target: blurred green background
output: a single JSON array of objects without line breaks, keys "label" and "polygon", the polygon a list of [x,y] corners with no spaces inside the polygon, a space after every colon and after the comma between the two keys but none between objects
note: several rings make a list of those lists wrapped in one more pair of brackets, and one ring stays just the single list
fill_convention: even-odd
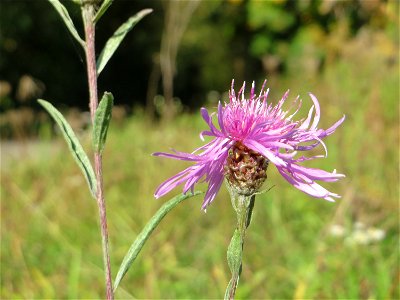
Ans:
[{"label": "blurred green background", "polygon": [[[197,134],[207,127],[197,111],[202,105],[214,110],[219,99],[225,100],[233,77],[238,85],[243,81],[256,81],[258,88],[266,77],[271,90],[270,101],[276,103],[289,87],[291,100],[300,95],[303,100],[303,115],[312,104],[306,92],[313,92],[322,104],[321,128],[327,128],[345,114],[347,120],[327,141],[329,157],[308,165],[347,174],[345,179],[325,186],[343,196],[336,204],[314,199],[293,188],[270,166],[265,188],[275,187],[257,198],[252,223],[248,231],[237,298],[290,299],[399,299],[399,1],[358,1],[244,1],[115,1],[97,27],[97,48],[99,53],[106,40],[129,16],[146,7],[154,8],[154,12],[141,21],[127,37],[99,78],[99,91],[113,91],[116,103],[104,157],[104,174],[111,247],[111,260],[114,276],[128,248],[147,221],[166,200],[180,192],[179,188],[157,201],[152,196],[158,184],[184,168],[187,164],[153,157],[151,153],[172,148],[190,152],[201,145]],[[86,79],[83,54],[48,1],[2,1],[0,7],[1,240],[1,298],[99,298],[104,296],[101,244],[97,218],[97,207],[87,190],[85,181],[51,120],[35,102],[38,97],[49,100],[64,112],[86,148],[90,152],[90,129],[88,125]],[[226,191],[222,188],[216,200],[204,214],[200,208],[202,200],[200,195],[181,204],[162,221],[127,274],[116,294],[116,298],[222,298],[229,277],[226,249],[235,226],[235,216]],[[77,27],[81,31],[79,7],[66,0],[66,5]],[[172,65],[175,73],[167,73],[161,56]],[[166,42],[174,49],[172,54],[165,51]],[[173,79],[172,87],[164,84]]]}]

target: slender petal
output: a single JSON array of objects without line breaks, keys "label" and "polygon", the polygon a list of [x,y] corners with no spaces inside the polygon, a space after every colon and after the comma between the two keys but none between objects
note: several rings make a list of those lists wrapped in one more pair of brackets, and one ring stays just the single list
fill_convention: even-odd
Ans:
[{"label": "slender petal", "polygon": [[[265,90],[265,80],[260,92],[257,97],[254,81],[252,84],[249,98],[245,99],[245,82],[237,94],[234,89],[234,80],[229,93],[229,102],[224,104],[218,103],[217,112],[210,115],[206,108],[201,108],[201,115],[209,129],[200,132],[200,137],[203,142],[205,136],[211,136],[212,140],[191,153],[179,152],[174,150],[173,153],[165,153],[157,152],[152,155],[193,162],[194,164],[167,180],[158,187],[155,193],[155,197],[161,197],[179,185],[184,184],[183,192],[192,191],[197,183],[204,181],[208,182],[208,188],[201,208],[206,210],[207,206],[214,200],[220,188],[224,178],[228,174],[224,172],[228,159],[228,154],[231,149],[242,149],[237,145],[242,145],[264,157],[264,159],[275,165],[279,172],[291,185],[309,195],[330,201],[341,196],[327,190],[315,181],[330,182],[336,181],[345,176],[334,171],[330,172],[314,168],[310,168],[300,165],[302,162],[324,157],[323,155],[305,156],[296,157],[299,151],[304,153],[320,145],[324,148],[326,157],[327,149],[323,139],[333,133],[345,121],[345,115],[326,130],[317,128],[322,114],[318,99],[311,92],[309,95],[313,104],[310,109],[306,118],[298,121],[291,120],[301,108],[302,102],[298,96],[292,104],[290,110],[283,110],[282,107],[288,98],[289,89],[275,106],[267,102],[269,89]],[[239,172],[246,172],[246,166],[231,167],[235,176],[241,176]],[[216,113],[219,129],[213,124],[213,118]],[[292,108],[295,112],[290,112]]]}]

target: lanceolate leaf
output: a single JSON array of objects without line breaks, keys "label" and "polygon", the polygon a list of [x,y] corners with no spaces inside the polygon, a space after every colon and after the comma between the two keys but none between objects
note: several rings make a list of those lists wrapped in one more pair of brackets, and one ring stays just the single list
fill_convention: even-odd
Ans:
[{"label": "lanceolate leaf", "polygon": [[94,23],[98,23],[97,22],[107,10],[111,4],[112,4],[113,0],[104,0],[102,3],[102,4],[96,14],[93,20]]},{"label": "lanceolate leaf", "polygon": [[59,0],[48,0],[54,7],[57,11],[63,20],[68,29],[74,38],[80,43],[83,48],[85,48],[85,43],[81,38],[78,33],[73,23],[72,19],[71,19],[67,10],[64,5],[61,4]]},{"label": "lanceolate leaf", "polygon": [[94,151],[101,153],[103,150],[105,145],[107,134],[108,129],[111,118],[112,109],[113,103],[113,96],[110,92],[105,92],[96,110],[95,115],[93,130],[93,143]]},{"label": "lanceolate leaf", "polygon": [[201,194],[201,192],[194,192],[193,194],[189,194],[185,195],[182,194],[175,197],[170,200],[163,205],[150,220],[143,229],[131,246],[128,252],[125,256],[121,265],[118,271],[114,284],[114,292],[124,276],[138,255],[150,235],[160,222],[167,213],[171,210],[178,204],[184,200],[196,195]]},{"label": "lanceolate leaf", "polygon": [[72,129],[68,123],[59,111],[51,104],[45,100],[39,99],[38,101],[49,113],[55,121],[59,127],[65,139],[74,158],[78,165],[81,169],[86,179],[90,190],[92,195],[96,200],[96,178],[92,166],[88,157],[79,142]]},{"label": "lanceolate leaf", "polygon": [[236,228],[233,235],[230,243],[228,247],[227,254],[228,265],[230,269],[232,274],[237,273],[239,273],[240,268],[242,261],[242,242],[239,231]]},{"label": "lanceolate leaf", "polygon": [[144,9],[139,12],[130,18],[115,31],[112,37],[108,40],[97,61],[97,74],[99,75],[122,41],[126,35],[143,17],[152,12],[152,9]]},{"label": "lanceolate leaf", "polygon": [[233,299],[234,295],[241,271],[242,259],[243,245],[243,241],[241,237],[238,229],[236,229],[233,235],[230,243],[228,247],[227,254],[228,265],[232,274],[232,277],[228,284],[224,297],[224,299]]}]

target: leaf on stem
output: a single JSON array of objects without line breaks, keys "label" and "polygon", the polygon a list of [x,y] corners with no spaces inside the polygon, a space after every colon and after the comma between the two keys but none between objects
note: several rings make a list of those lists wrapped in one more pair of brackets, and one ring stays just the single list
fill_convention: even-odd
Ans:
[{"label": "leaf on stem", "polygon": [[235,230],[230,243],[228,247],[227,254],[227,258],[228,264],[232,274],[236,274],[235,273],[239,274],[240,267],[242,263],[242,254],[243,248],[242,241],[239,230],[235,228]]},{"label": "leaf on stem", "polygon": [[122,41],[126,35],[141,19],[147,15],[152,12],[152,9],[144,9],[139,12],[130,18],[116,30],[112,36],[107,42],[105,46],[101,52],[97,61],[97,75],[99,75]]},{"label": "leaf on stem", "polygon": [[93,23],[97,23],[98,21],[107,10],[110,6],[112,4],[113,0],[104,0],[102,4],[98,10],[93,20]]},{"label": "leaf on stem", "polygon": [[114,292],[124,276],[138,255],[150,235],[157,226],[161,221],[166,214],[182,201],[194,196],[202,193],[197,191],[192,194],[182,194],[175,197],[170,200],[163,205],[150,220],[145,226],[141,232],[131,246],[124,258],[118,271],[114,284]]},{"label": "leaf on stem", "polygon": [[105,92],[96,110],[95,115],[93,129],[93,147],[95,152],[101,153],[103,150],[105,145],[107,134],[108,129],[112,114],[113,100],[113,96],[110,92]]},{"label": "leaf on stem", "polygon": [[63,20],[68,29],[74,38],[80,43],[83,48],[85,48],[85,43],[79,35],[73,23],[72,19],[71,19],[67,10],[63,4],[58,0],[48,0],[53,6],[57,11]]},{"label": "leaf on stem", "polygon": [[228,247],[227,253],[227,257],[228,265],[230,269],[232,276],[231,280],[229,282],[225,292],[224,299],[233,299],[235,294],[241,271],[242,260],[243,246],[243,240],[239,230],[235,228],[235,230],[230,243]]},{"label": "leaf on stem", "polygon": [[47,110],[59,127],[63,135],[74,158],[78,165],[81,169],[87,181],[90,190],[93,197],[96,199],[96,177],[89,159],[78,140],[70,126],[61,113],[50,103],[44,100],[40,99],[37,101]]}]

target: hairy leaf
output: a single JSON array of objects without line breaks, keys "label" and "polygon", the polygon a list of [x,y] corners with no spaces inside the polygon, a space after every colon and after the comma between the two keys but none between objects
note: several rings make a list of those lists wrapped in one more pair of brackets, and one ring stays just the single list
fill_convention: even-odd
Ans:
[{"label": "hairy leaf", "polygon": [[110,6],[112,4],[113,0],[104,0],[102,3],[102,4],[96,14],[93,20],[93,23],[97,23],[98,21],[107,10]]},{"label": "hairy leaf", "polygon": [[90,190],[93,197],[96,199],[96,177],[89,159],[82,147],[70,126],[61,113],[50,103],[44,100],[40,99],[38,101],[49,113],[55,121],[59,127],[63,135],[74,158],[78,165],[81,169],[87,181]]},{"label": "hairy leaf", "polygon": [[94,151],[101,153],[103,150],[105,145],[107,134],[108,129],[111,118],[112,109],[113,103],[113,96],[110,92],[105,92],[96,110],[95,114],[93,130],[93,143]]},{"label": "hairy leaf", "polygon": [[130,18],[116,30],[111,38],[107,42],[101,53],[97,61],[97,75],[99,75],[122,41],[128,32],[144,17],[148,14],[152,12],[152,9],[144,9],[139,12]]},{"label": "hairy leaf", "polygon": [[163,205],[150,220],[146,225],[133,243],[125,256],[121,265],[118,271],[114,284],[114,292],[124,276],[138,255],[150,235],[157,226],[161,221],[166,214],[182,201],[202,193],[197,191],[192,194],[188,194],[184,195],[182,194],[175,197],[170,200]]},{"label": "hairy leaf", "polygon": [[228,264],[232,274],[239,273],[240,268],[242,261],[242,240],[239,232],[236,228],[233,235],[227,251],[227,256]]},{"label": "hairy leaf", "polygon": [[238,229],[235,230],[230,243],[228,247],[227,254],[228,265],[232,274],[232,278],[229,282],[225,292],[224,299],[232,299],[235,293],[241,271],[242,262],[243,244],[243,240]]},{"label": "hairy leaf", "polygon": [[73,23],[72,19],[71,19],[67,10],[63,4],[58,0],[48,0],[53,6],[57,11],[63,20],[68,29],[74,38],[80,43],[83,48],[85,48],[85,43],[81,38],[78,33]]}]

